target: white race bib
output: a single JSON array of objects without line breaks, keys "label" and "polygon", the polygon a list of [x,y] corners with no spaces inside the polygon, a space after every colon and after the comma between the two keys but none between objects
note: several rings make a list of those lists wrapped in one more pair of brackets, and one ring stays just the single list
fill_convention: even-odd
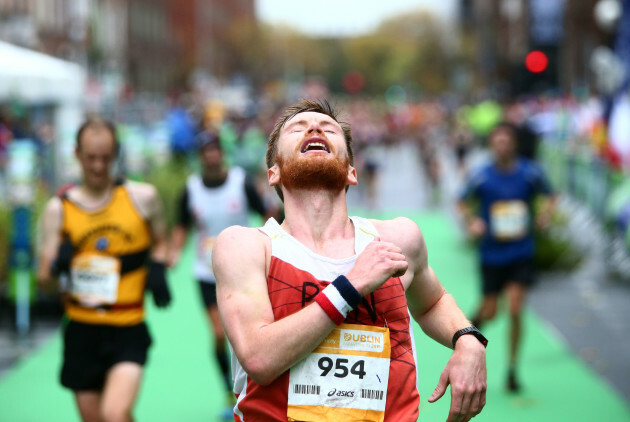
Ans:
[{"label": "white race bib", "polygon": [[86,306],[96,306],[115,303],[117,299],[120,276],[120,262],[117,258],[90,253],[84,253],[73,258],[71,266],[71,293],[73,297]]},{"label": "white race bib", "polygon": [[308,356],[290,369],[288,399],[288,420],[293,421],[321,421],[325,422],[342,421],[383,421],[388,388],[391,348],[388,328],[349,324],[342,324],[334,329],[322,343]]},{"label": "white race bib", "polygon": [[528,234],[529,220],[529,211],[527,205],[524,201],[516,200],[510,200],[508,201],[497,201],[493,203],[490,209],[490,225],[492,229],[492,233],[494,237],[501,241],[516,240],[524,237]]}]

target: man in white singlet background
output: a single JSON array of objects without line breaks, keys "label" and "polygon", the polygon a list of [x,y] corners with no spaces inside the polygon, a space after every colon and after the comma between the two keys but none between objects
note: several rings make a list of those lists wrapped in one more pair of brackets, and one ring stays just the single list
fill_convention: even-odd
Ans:
[{"label": "man in white singlet background", "polygon": [[404,217],[383,221],[348,216],[346,194],[347,186],[357,184],[357,174],[353,167],[352,138],[349,125],[340,121],[328,102],[304,101],[286,109],[271,132],[267,153],[268,180],[284,201],[285,218],[281,225],[272,218],[260,230],[233,225],[218,236],[213,251],[213,267],[217,282],[217,296],[220,315],[233,351],[234,390],[238,397],[234,412],[236,421],[309,420],[417,421],[419,404],[411,314],[426,334],[445,346],[454,350],[429,401],[437,401],[451,384],[451,406],[446,421],[467,421],[481,412],[486,400],[485,338],[470,323],[452,298],[445,290],[428,264],[426,245],[417,224]]},{"label": "man in white singlet background", "polygon": [[227,167],[219,137],[212,131],[203,131],[197,135],[196,139],[201,165],[201,172],[190,175],[180,197],[178,221],[173,230],[169,262],[171,266],[177,265],[183,247],[192,228],[197,236],[197,240],[194,267],[194,276],[199,284],[201,296],[214,337],[213,357],[219,365],[226,390],[228,394],[227,400],[230,405],[226,413],[230,417],[233,400],[232,382],[226,341],[217,306],[215,278],[211,263],[212,250],[216,237],[225,228],[234,225],[248,226],[250,210],[265,218],[270,216],[261,195],[257,191],[253,178],[246,174],[245,170],[239,166]]}]

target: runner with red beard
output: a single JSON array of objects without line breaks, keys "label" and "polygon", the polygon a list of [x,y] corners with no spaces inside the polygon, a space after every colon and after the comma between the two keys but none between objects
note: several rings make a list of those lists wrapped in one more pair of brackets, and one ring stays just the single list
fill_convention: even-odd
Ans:
[{"label": "runner with red beard", "polygon": [[468,321],[453,299],[445,290],[428,264],[426,245],[417,224],[404,217],[383,221],[348,216],[345,191],[358,182],[353,166],[351,126],[339,120],[328,102],[303,101],[286,109],[270,136],[267,153],[268,179],[284,202],[285,218],[281,225],[271,218],[259,230],[232,225],[218,236],[213,252],[213,266],[216,277],[219,310],[233,353],[234,391],[238,398],[234,411],[236,421],[417,421],[419,413],[419,398],[411,315],[431,338],[454,350],[429,401],[436,402],[451,384],[451,405],[447,421],[467,421],[481,412],[486,400],[485,338]]}]

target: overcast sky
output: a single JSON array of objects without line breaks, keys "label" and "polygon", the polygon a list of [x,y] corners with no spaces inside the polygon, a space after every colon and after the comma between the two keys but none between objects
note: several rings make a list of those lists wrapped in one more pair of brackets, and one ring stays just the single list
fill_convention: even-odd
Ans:
[{"label": "overcast sky", "polygon": [[309,35],[318,36],[341,36],[356,35],[368,32],[376,28],[383,19],[407,11],[425,8],[445,18],[451,19],[455,16],[457,1],[453,0],[320,0],[310,1],[288,0],[256,0],[256,8],[259,19],[272,24],[284,23],[292,26]]}]

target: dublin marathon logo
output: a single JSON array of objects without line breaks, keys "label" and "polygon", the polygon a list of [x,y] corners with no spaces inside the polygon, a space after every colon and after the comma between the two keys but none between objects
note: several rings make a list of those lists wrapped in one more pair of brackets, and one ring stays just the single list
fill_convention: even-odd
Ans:
[{"label": "dublin marathon logo", "polygon": [[346,332],[344,334],[344,341],[349,342],[361,343],[376,344],[380,345],[382,340],[382,336],[369,335],[363,334],[357,334]]}]

